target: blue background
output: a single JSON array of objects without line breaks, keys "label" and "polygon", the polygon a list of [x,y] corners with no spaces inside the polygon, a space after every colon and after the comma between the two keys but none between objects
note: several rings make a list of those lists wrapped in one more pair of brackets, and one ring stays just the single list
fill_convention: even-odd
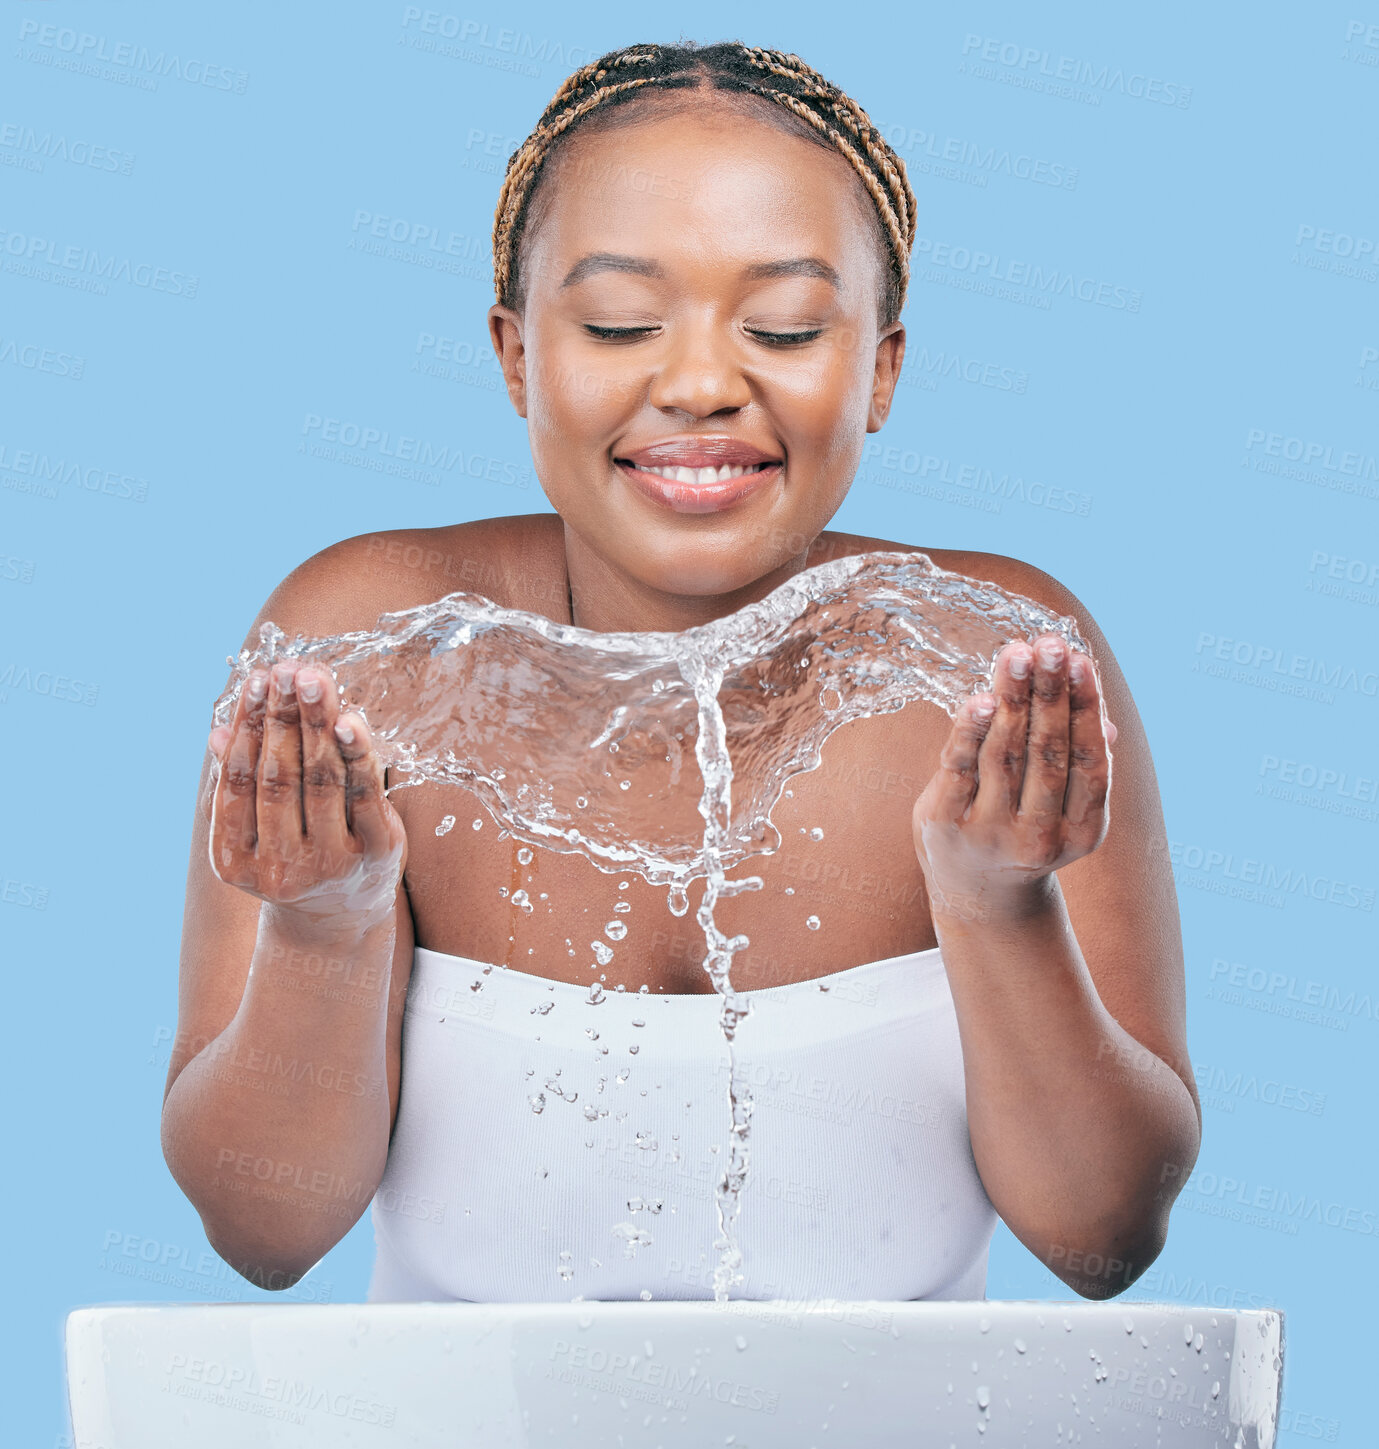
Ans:
[{"label": "blue background", "polygon": [[[188,831],[210,708],[251,618],[284,573],[329,542],[365,531],[547,509],[485,343],[489,232],[503,162],[570,69],[613,45],[691,33],[796,50],[862,103],[907,161],[920,206],[905,380],[887,429],[832,526],[928,546],[991,550],[1031,561],[1069,585],[1103,627],[1139,703],[1157,763],[1183,905],[1192,1052],[1204,1099],[1204,1149],[1162,1257],[1126,1296],[1288,1312],[1284,1442],[1373,1443],[1370,1347],[1379,1204],[1374,1145],[1375,630],[1379,552],[1379,195],[1373,183],[1379,99],[1379,6],[1318,4],[1256,15],[1238,8],[953,6],[922,19],[772,2],[753,11],[712,3],[650,25],[642,6],[438,9],[435,35],[402,4],[346,7],[22,4],[5,8],[0,66],[0,724],[14,781],[0,858],[11,1046],[4,1057],[11,1126],[7,1283],[33,1327],[8,1355],[10,1442],[65,1444],[60,1325],[73,1305],[265,1298],[217,1262],[161,1158],[157,1120],[172,1033]],[[515,483],[399,481],[304,452],[311,416],[388,429],[499,461]],[[367,1217],[288,1298],[362,1300],[373,1246]],[[990,1298],[1069,1297],[1068,1290],[1001,1228],[991,1253]],[[377,216],[463,239],[444,249],[373,255],[359,247]],[[1072,288],[1003,297],[990,273],[1020,263]],[[94,292],[81,248],[132,264]],[[33,470],[60,462],[67,482],[40,483]]]}]

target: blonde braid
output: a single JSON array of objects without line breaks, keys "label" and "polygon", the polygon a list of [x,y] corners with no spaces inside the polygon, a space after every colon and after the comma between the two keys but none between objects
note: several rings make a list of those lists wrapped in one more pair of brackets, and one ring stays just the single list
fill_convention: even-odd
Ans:
[{"label": "blonde braid", "polygon": [[[847,160],[868,190],[881,222],[896,285],[890,307],[898,314],[908,285],[910,253],[916,236],[916,201],[901,161],[861,107],[795,55],[731,42],[706,47],[639,45],[601,57],[573,73],[556,92],[533,132],[509,159],[496,207],[493,237],[495,290],[500,304],[517,305],[516,259],[524,218],[542,168],[556,142],[595,108],[623,101],[644,86],[699,87],[707,80],[717,90],[755,95],[789,112]],[[651,69],[651,73],[610,81],[614,72],[634,67]],[[754,73],[777,77],[793,90],[753,79]]]}]

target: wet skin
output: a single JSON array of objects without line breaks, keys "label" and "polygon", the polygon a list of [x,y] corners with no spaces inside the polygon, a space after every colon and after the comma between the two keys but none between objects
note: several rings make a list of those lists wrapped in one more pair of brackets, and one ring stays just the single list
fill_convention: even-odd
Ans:
[{"label": "wet skin", "polygon": [[[1014,1232],[1076,1291],[1095,1298],[1119,1291],[1160,1251],[1170,1204],[1196,1156],[1200,1119],[1185,1043],[1181,944],[1156,780],[1134,703],[1096,623],[1060,584],[1017,560],[925,547],[939,565],[985,578],[1074,616],[1096,659],[1075,678],[1067,654],[1046,661],[1039,640],[1003,650],[991,694],[971,698],[953,721],[925,704],[842,728],[774,816],[784,838],[824,820],[828,859],[878,871],[911,905],[879,913],[863,892],[829,902],[820,932],[804,928],[809,893],[782,857],[752,863],[767,887],[721,903],[719,926],[758,939],[734,964],[740,989],[798,979],[941,944],[963,1038],[972,1147],[990,1197]],[[640,124],[571,138],[553,173],[526,258],[523,309],[492,308],[489,323],[513,404],[526,420],[538,476],[557,513],[395,534],[431,549],[483,552],[520,578],[499,602],[599,630],[680,630],[733,612],[823,557],[909,545],[823,532],[851,486],[866,435],[884,424],[903,355],[904,329],[876,320],[881,265],[865,192],[844,160],[749,115],[647,108]],[[359,810],[387,823],[372,854],[356,831],[359,862],[344,857],[333,813],[328,891],[348,896],[355,872],[372,870],[406,828],[406,887],[398,892],[387,1066],[396,1115],[401,1012],[412,943],[587,983],[587,942],[601,931],[611,899],[632,900],[631,920],[670,928],[639,941],[627,989],[705,991],[692,916],[676,922],[642,881],[623,893],[579,857],[541,860],[538,885],[557,904],[527,920],[500,903],[499,888],[525,884],[495,830],[432,833],[441,813],[472,817],[428,786],[384,798],[359,760],[372,754],[363,720],[350,718],[357,737],[327,777],[360,781]],[[325,550],[261,612],[292,632],[336,633],[450,591],[423,577],[385,580],[362,537]],[[229,796],[277,798],[303,748],[295,699],[272,695],[211,736],[211,753],[242,767],[206,777],[207,827],[219,861]],[[709,511],[692,511],[695,486],[637,476],[723,461],[768,464],[750,492]],[[260,884],[302,875],[237,861],[220,878],[293,911]],[[913,777],[911,793],[856,789],[857,767]],[[1074,1264],[1094,1254],[1135,1267],[1124,1282],[1085,1277]],[[1114,815],[1109,811],[1111,726],[1101,700],[1120,725]],[[240,799],[239,849],[260,852]],[[258,786],[241,730],[284,753],[256,750]],[[280,847],[311,854],[306,810],[300,842]]]}]

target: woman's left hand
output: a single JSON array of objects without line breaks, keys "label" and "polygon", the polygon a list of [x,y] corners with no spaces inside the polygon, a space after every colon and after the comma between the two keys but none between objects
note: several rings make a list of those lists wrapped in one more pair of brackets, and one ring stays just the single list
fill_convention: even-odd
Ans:
[{"label": "woman's left hand", "polygon": [[1004,647],[997,658],[991,691],[976,693],[962,702],[935,772],[913,807],[914,841],[935,914],[980,921],[1018,911],[1037,898],[1052,873],[1097,849],[1107,831],[1110,751],[1116,728],[1108,721],[1103,733],[1100,690],[1092,660],[1055,635],[1044,634],[1032,646],[1020,640]]}]

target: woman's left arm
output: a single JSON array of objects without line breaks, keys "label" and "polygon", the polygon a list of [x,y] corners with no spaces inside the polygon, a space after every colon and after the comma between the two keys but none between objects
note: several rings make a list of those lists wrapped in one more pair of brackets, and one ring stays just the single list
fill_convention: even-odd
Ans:
[{"label": "woman's left arm", "polygon": [[[1164,1247],[1171,1205],[1188,1176],[1200,1147],[1201,1111],[1186,1048],[1184,967],[1178,910],[1155,772],[1139,715],[1109,647],[1081,603],[1045,574],[1025,570],[1002,583],[1075,620],[1096,664],[1052,635],[1006,646],[998,659],[992,690],[967,698],[956,717],[936,771],[913,808],[914,838],[956,1010],[964,1057],[968,1120],[974,1157],[989,1198],[1013,1233],[1063,1281],[1085,1298],[1105,1299],[1124,1291]],[[1102,700],[1114,743],[1114,771],[1103,721]]]}]

